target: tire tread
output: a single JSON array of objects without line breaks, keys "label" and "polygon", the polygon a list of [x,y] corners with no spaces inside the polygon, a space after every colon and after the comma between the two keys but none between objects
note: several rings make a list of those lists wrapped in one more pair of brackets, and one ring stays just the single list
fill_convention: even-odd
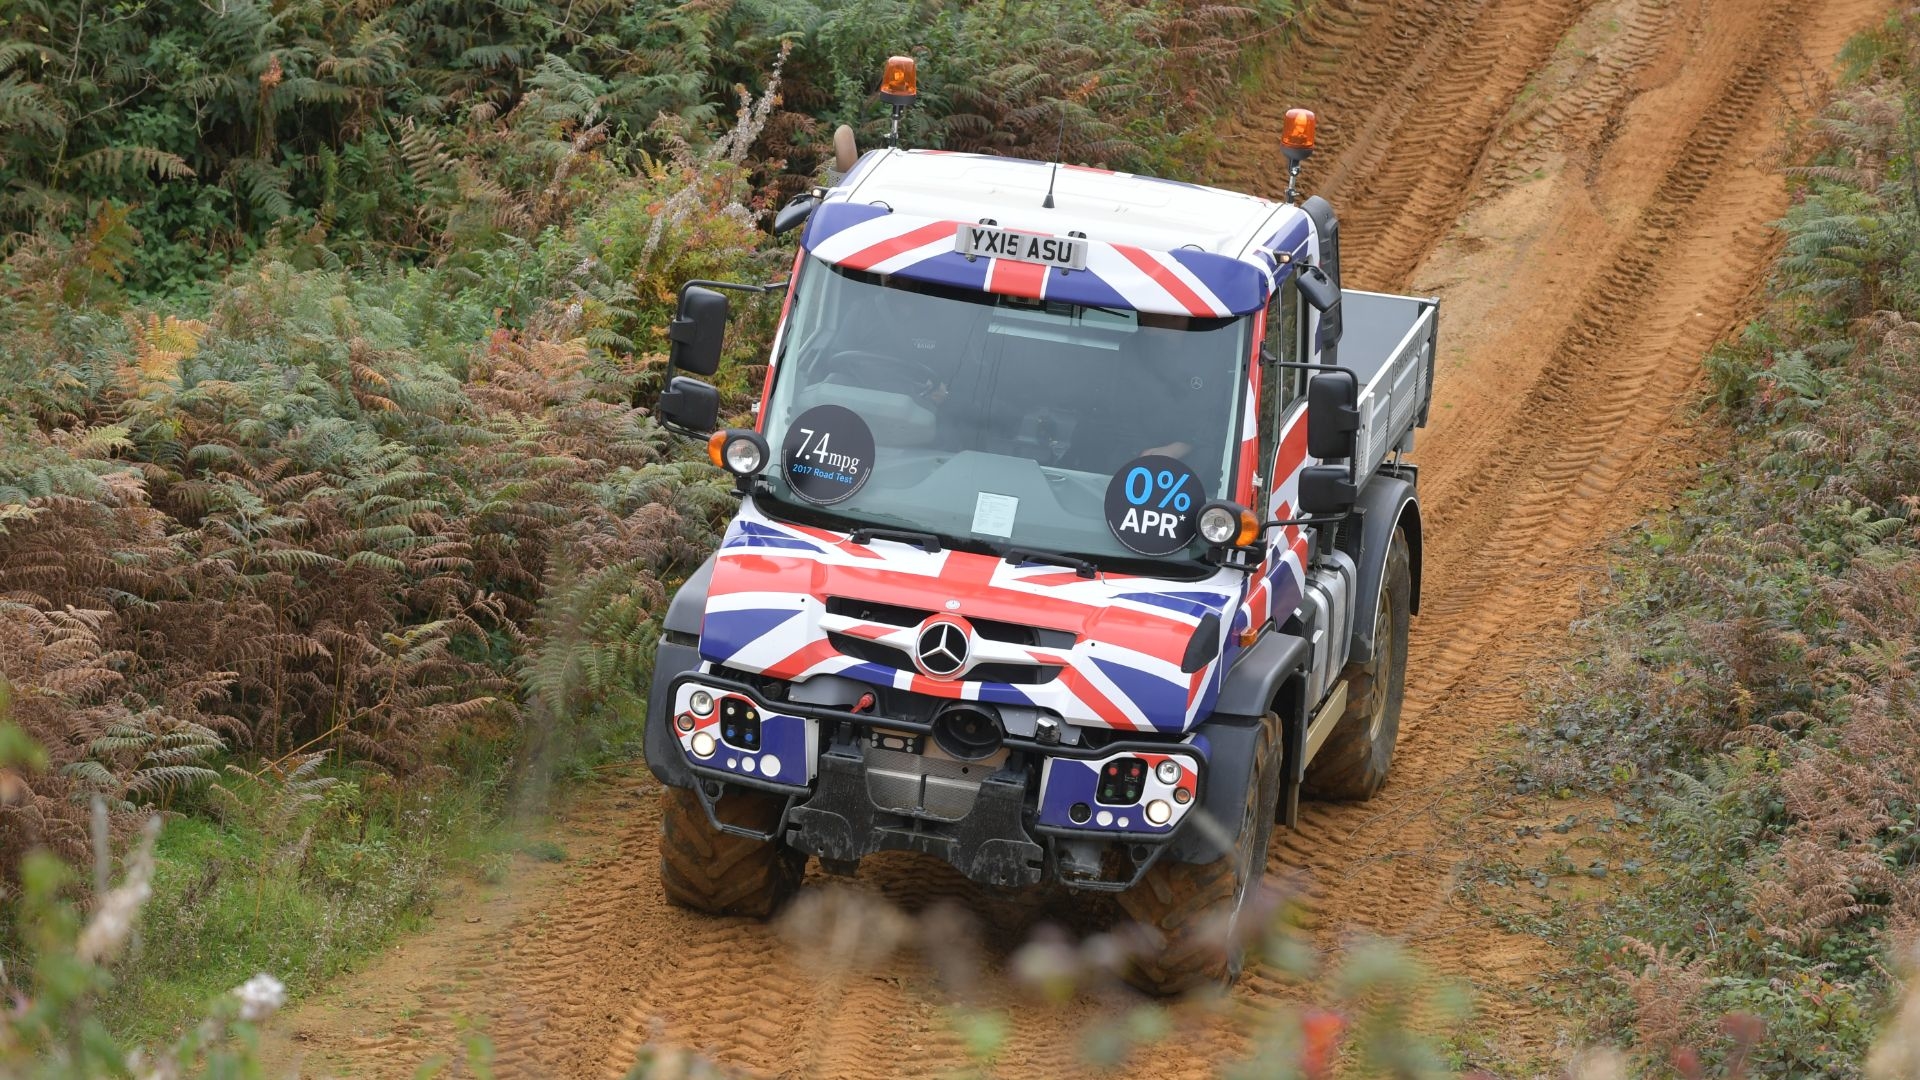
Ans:
[{"label": "tire tread", "polygon": [[[668,786],[662,794],[661,881],[667,900],[674,905],[711,914],[766,918],[797,891],[804,871],[806,857],[778,843],[737,836],[718,830],[709,819],[696,791]],[[752,793],[729,792],[720,805],[729,823],[769,832],[779,823],[784,800]]]}]

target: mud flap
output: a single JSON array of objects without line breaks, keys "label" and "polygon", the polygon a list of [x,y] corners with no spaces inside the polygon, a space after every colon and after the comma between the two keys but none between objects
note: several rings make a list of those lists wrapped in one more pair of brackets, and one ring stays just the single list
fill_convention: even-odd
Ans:
[{"label": "mud flap", "polygon": [[685,759],[684,752],[669,727],[668,709],[672,696],[672,683],[677,676],[699,668],[701,661],[694,646],[663,640],[657,646],[655,665],[649,689],[644,744],[645,756],[650,770],[657,779],[670,786],[688,788],[695,786],[697,779]]},{"label": "mud flap", "polygon": [[1259,718],[1215,716],[1195,730],[1208,741],[1208,760],[1205,784],[1199,808],[1190,813],[1163,857],[1177,862],[1202,864],[1214,862],[1232,851],[1235,830],[1244,812],[1248,786],[1253,780],[1254,753],[1259,734]]},{"label": "mud flap", "polygon": [[[1410,611],[1418,613],[1421,572],[1421,531],[1416,489],[1408,480],[1386,473],[1378,473],[1362,489],[1356,511],[1361,531],[1359,550],[1354,559],[1359,571],[1352,611],[1367,614],[1375,610],[1394,529],[1405,520],[1411,565]],[[1364,663],[1372,659],[1374,622],[1372,617],[1356,618],[1347,662]]]}]

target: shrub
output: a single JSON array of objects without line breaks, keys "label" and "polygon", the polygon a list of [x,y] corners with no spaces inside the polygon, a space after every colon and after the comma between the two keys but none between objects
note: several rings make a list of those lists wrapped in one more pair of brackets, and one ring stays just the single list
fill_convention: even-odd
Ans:
[{"label": "shrub", "polygon": [[[1676,513],[1641,534],[1615,571],[1616,601],[1589,622],[1595,656],[1547,708],[1531,770],[1556,782],[1640,791],[1656,811],[1649,840],[1667,872],[1609,907],[1588,929],[1588,951],[1604,957],[1639,1014],[1647,1050],[1694,1041],[1727,1046],[1709,1020],[1732,1010],[1756,1015],[1768,1026],[1751,1063],[1765,1075],[1854,1075],[1891,986],[1881,957],[1920,934],[1920,844],[1915,827],[1920,771],[1920,415],[1920,181],[1913,142],[1920,85],[1920,22],[1906,14],[1851,50],[1859,79],[1814,122],[1805,163],[1790,170],[1799,197],[1781,225],[1786,238],[1763,317],[1709,362],[1714,395],[1732,432],[1727,453]],[[1685,1009],[1660,997],[1663,985],[1690,984]]]}]

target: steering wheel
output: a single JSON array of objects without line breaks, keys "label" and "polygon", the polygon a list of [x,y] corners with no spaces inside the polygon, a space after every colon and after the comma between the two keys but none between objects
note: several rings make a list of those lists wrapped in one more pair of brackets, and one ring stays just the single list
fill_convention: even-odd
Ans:
[{"label": "steering wheel", "polygon": [[826,375],[843,374],[864,387],[905,393],[916,398],[926,398],[938,387],[940,380],[932,368],[916,360],[890,355],[858,350],[846,350],[832,355],[824,362],[823,369]]}]

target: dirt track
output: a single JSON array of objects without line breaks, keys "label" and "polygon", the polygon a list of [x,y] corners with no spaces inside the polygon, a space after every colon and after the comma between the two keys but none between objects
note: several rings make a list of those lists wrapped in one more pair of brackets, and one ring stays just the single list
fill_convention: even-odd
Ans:
[{"label": "dirt track", "polygon": [[[1415,621],[1408,701],[1393,781],[1368,805],[1309,805],[1301,831],[1275,834],[1271,866],[1305,873],[1307,903],[1327,949],[1349,928],[1394,935],[1478,991],[1480,1042],[1513,1063],[1551,1059],[1561,1021],[1532,1006],[1527,990],[1556,959],[1544,944],[1494,931],[1455,896],[1459,871],[1477,857],[1473,821],[1501,810],[1505,787],[1485,764],[1500,729],[1523,717],[1527,675],[1556,656],[1607,535],[1637,518],[1664,479],[1703,352],[1737,323],[1759,279],[1786,196],[1775,173],[1784,121],[1816,101],[1838,46],[1887,8],[1868,0],[1322,0],[1268,82],[1278,96],[1239,121],[1213,171],[1220,183],[1275,195],[1285,187],[1277,135],[1280,109],[1299,103],[1319,111],[1323,146],[1306,179],[1340,208],[1347,284],[1443,297],[1442,347],[1433,419],[1418,448],[1428,547],[1421,616]],[[485,1021],[502,1075],[620,1077],[643,1041],[664,1039],[764,1075],[881,1077],[943,1075],[966,1061],[926,962],[907,948],[873,972],[824,978],[763,925],[695,917],[664,906],[658,889],[653,784],[638,772],[577,804],[556,837],[575,858],[562,868],[528,868],[508,887],[455,898],[431,930],[293,1014],[288,1052],[313,1071],[406,1076],[429,1053],[457,1051],[462,1017]],[[1072,1075],[1083,1032],[1110,1005],[1086,998],[1055,1009],[1024,1003],[991,976],[973,1001],[1016,1010],[1010,1043],[993,1074]],[[1035,905],[1007,905],[925,859],[870,859],[861,884],[911,911],[950,898],[986,920],[990,957],[1046,914]],[[1246,1017],[1292,989],[1258,970],[1242,980],[1227,1008],[1181,1012],[1183,1058],[1153,1074],[1203,1076],[1243,1050]]]}]

